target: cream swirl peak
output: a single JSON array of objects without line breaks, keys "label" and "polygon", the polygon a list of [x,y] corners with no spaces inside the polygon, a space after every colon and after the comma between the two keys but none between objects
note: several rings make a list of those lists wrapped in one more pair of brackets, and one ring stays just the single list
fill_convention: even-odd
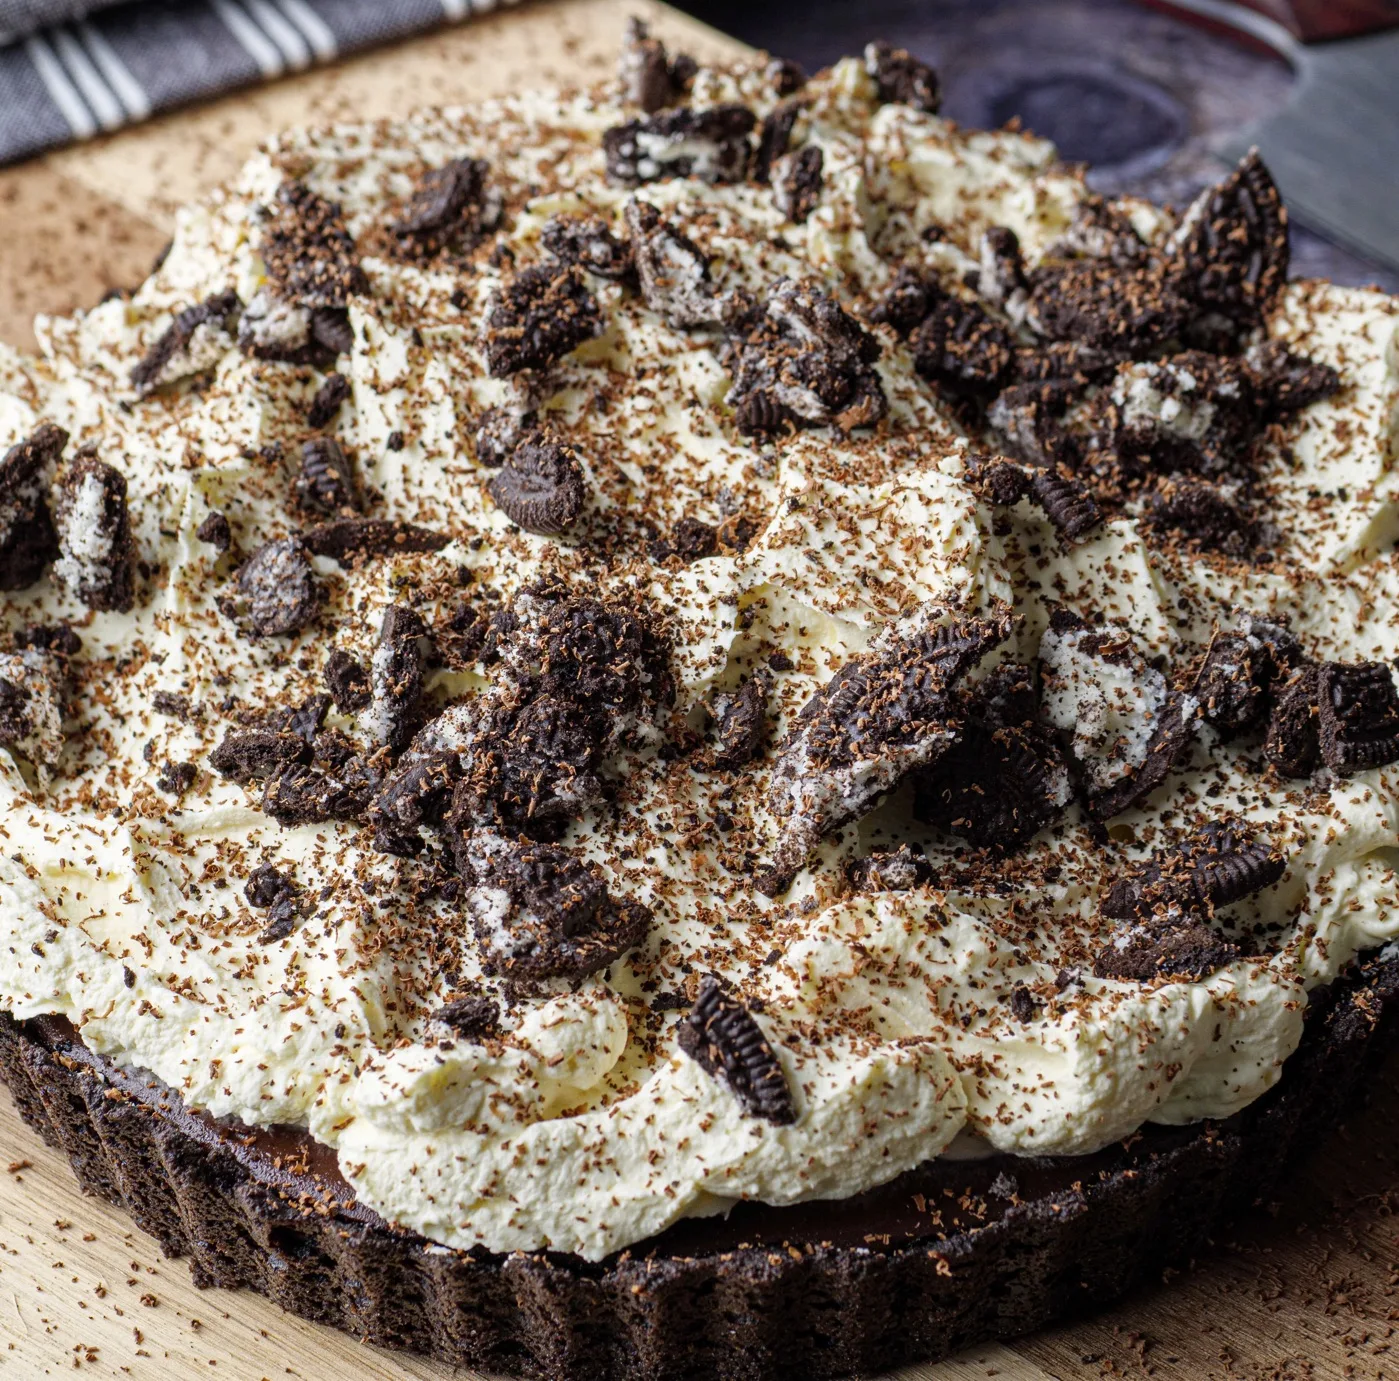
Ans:
[{"label": "cream swirl peak", "polygon": [[92,1049],[154,1074],[211,1116],[302,1127],[330,1147],[363,1203],[445,1245],[607,1254],[744,1197],[775,1203],[853,1195],[947,1150],[1086,1153],[1144,1125],[1230,1115],[1272,1085],[1299,1039],[1308,991],[1397,933],[1396,489],[1399,308],[1383,295],[1287,280],[1287,219],[1264,166],[1251,157],[1179,219],[1137,201],[1104,202],[1031,136],[962,131],[937,117],[934,74],[885,46],[807,80],[785,63],[702,70],[635,34],[619,86],[285,136],[251,161],[237,186],[181,213],[171,254],[134,295],[40,327],[41,358],[0,357],[0,560],[13,648],[0,655],[0,1003],[17,1016],[62,1013]]}]

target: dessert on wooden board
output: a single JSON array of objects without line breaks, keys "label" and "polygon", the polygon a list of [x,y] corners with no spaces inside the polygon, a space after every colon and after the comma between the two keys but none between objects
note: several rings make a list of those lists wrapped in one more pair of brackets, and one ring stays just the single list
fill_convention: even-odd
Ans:
[{"label": "dessert on wooden board", "polygon": [[615,84],[280,137],[225,191],[182,213],[171,252],[133,296],[39,326],[42,354],[0,358],[0,571],[10,622],[1,664],[0,1067],[26,1116],[69,1151],[82,1183],[122,1202],[206,1282],[252,1285],[309,1317],[480,1367],[567,1376],[835,1375],[933,1356],[1105,1299],[1194,1246],[1362,1088],[1399,976],[1391,951],[1399,806],[1394,457],[1399,348],[1393,298],[1288,278],[1287,212],[1255,155],[1181,213],[1095,197],[1049,145],[1017,131],[965,132],[938,118],[936,74],[886,44],[810,78],[782,61],[704,69],[635,29]]}]

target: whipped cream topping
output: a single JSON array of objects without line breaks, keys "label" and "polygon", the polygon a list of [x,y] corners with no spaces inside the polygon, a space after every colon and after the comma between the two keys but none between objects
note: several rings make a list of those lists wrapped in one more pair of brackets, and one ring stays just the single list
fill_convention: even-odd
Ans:
[{"label": "whipped cream topping", "polygon": [[[916,611],[1012,609],[1010,636],[970,674],[1040,659],[1047,715],[1102,786],[1142,763],[1167,677],[1245,613],[1287,622],[1311,658],[1392,663],[1398,651],[1399,304],[1378,294],[1301,281],[1284,289],[1265,334],[1340,372],[1343,389],[1270,430],[1256,447],[1261,505],[1278,532],[1273,560],[1253,564],[1148,541],[1138,514],[1119,512],[1074,545],[1029,501],[994,509],[967,472],[984,439],[916,370],[911,346],[876,326],[886,419],[843,437],[827,425],[764,439],[738,431],[717,326],[683,326],[616,280],[589,278],[603,327],[546,370],[492,377],[480,334],[502,284],[543,257],[541,233],[558,214],[597,216],[622,237],[633,192],[605,177],[603,134],[637,115],[610,90],[522,96],[477,108],[285,136],[249,162],[238,185],[182,212],[171,254],[137,293],[69,319],[40,319],[40,358],[0,350],[0,449],[53,422],[126,476],[136,565],[134,608],[94,613],[50,576],[8,596],[11,627],[66,620],[79,631],[61,737],[54,709],[0,757],[0,1005],[15,1015],[64,1014],[92,1049],[160,1077],[193,1107],[252,1125],[296,1124],[333,1149],[362,1202],[443,1245],[608,1254],[737,1200],[837,1199],[880,1184],[959,1142],[1016,1154],[1087,1153],[1154,1122],[1230,1116],[1272,1086],[1300,1037],[1308,991],[1398,933],[1399,767],[1289,781],[1262,772],[1258,746],[1196,726],[1188,756],[1148,799],[1099,828],[1075,807],[1012,855],[990,863],[914,817],[907,788],[825,837],[790,888],[771,900],[752,885],[790,820],[775,751],[735,771],[708,771],[667,746],[704,732],[707,709],[761,669],[773,743],[835,672]],[[564,846],[603,869],[613,894],[651,909],[648,938],[591,977],[516,992],[482,969],[509,897],[447,887],[430,862],[384,855],[356,822],[278,825],[251,789],[211,770],[210,753],[246,716],[305,701],[337,649],[376,672],[383,611],[407,602],[436,628],[463,602],[489,613],[542,575],[655,614],[666,630],[675,702],[660,722],[621,741],[603,765],[607,797],[569,825]],[[882,103],[866,66],[851,60],[803,87],[792,143],[821,149],[822,189],[805,221],[790,222],[767,185],[703,182],[714,145],[637,139],[637,157],[690,169],[638,192],[708,258],[715,297],[788,279],[820,285],[860,319],[907,262],[949,283],[984,280],[983,231],[1009,226],[1032,267],[1081,230],[1088,189],[1045,142],[1014,132],[969,132],[906,105]],[[242,556],[303,526],[292,488],[323,368],[257,358],[312,339],[315,313],[277,300],[260,247],[279,187],[293,179],[341,205],[367,281],[349,300],[348,399],[327,426],[352,459],[366,512],[447,533],[448,546],[348,563],[310,557],[323,602],[313,624],[293,635],[246,639],[221,608]],[[1194,982],[1096,978],[1103,896],[1128,867],[1228,813],[1286,856],[1281,879],[1217,914],[1241,955]],[[491,408],[542,416],[585,467],[586,506],[562,539],[523,531],[492,501],[474,437]],[[707,972],[738,989],[781,1063],[797,1113],[788,1126],[760,1119],[676,1043],[684,1008]],[[485,158],[500,220],[462,263],[395,256],[387,237],[424,170]],[[1209,430],[1211,403],[1132,364],[1108,386],[1126,413],[1190,439]],[[200,325],[145,398],[129,376],[180,311],[232,290],[244,304],[245,349],[217,321]],[[499,674],[477,660],[426,670],[444,742]],[[915,887],[864,894],[844,883],[846,861],[911,841],[929,864]],[[772,111],[780,99],[760,66],[695,76],[689,104]],[[291,932],[270,940],[243,886],[264,862],[295,882],[302,909]],[[487,1040],[456,1037],[432,1015],[463,989],[497,997],[501,1030]],[[1049,627],[1055,607],[1121,631],[1113,676],[1085,675],[1083,635]],[[651,551],[684,518],[747,535],[689,563]],[[0,655],[0,678],[48,686],[54,665],[32,649]],[[1145,244],[1175,231],[1167,213],[1128,201],[1116,207]],[[326,721],[351,736],[388,737],[378,701]],[[226,515],[236,547],[225,554],[197,534],[214,512]],[[187,790],[160,785],[170,764],[193,765]],[[65,559],[102,562],[98,536]],[[1010,292],[1000,304],[1014,326],[1025,305]]]}]

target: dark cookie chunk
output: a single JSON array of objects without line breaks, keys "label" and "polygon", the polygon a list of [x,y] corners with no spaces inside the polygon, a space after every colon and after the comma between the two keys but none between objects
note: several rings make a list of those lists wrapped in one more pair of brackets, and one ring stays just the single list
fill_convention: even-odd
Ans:
[{"label": "dark cookie chunk", "polygon": [[568,822],[602,800],[604,788],[595,773],[601,756],[601,733],[575,703],[543,694],[516,708],[507,706],[473,747],[471,771],[456,789],[452,802],[452,820],[458,828],[490,824],[536,837],[555,837]]},{"label": "dark cookie chunk", "polygon": [[194,764],[186,762],[166,762],[159,772],[156,783],[160,790],[177,797],[182,795],[192,787],[197,777],[197,770]]},{"label": "dark cookie chunk", "polygon": [[294,635],[313,621],[321,605],[320,588],[310,561],[307,546],[297,537],[288,537],[267,542],[258,548],[238,572],[235,596],[227,602],[234,618],[253,636]]},{"label": "dark cookie chunk", "polygon": [[1070,542],[1075,542],[1086,536],[1102,522],[1102,514],[1093,496],[1081,482],[1071,475],[1056,470],[1038,469],[1031,475],[1028,494],[1042,510],[1061,537]]},{"label": "dark cookie chunk", "polygon": [[420,754],[412,752],[384,781],[370,803],[368,817],[375,830],[375,846],[379,851],[404,856],[414,856],[422,850],[421,828],[438,824],[445,818],[455,788],[463,776],[461,756],[453,750],[439,749]]},{"label": "dark cookie chunk", "polygon": [[635,271],[631,246],[614,235],[600,218],[570,215],[556,215],[545,224],[541,232],[541,243],[546,250],[563,263],[612,281],[626,280]]},{"label": "dark cookie chunk", "polygon": [[304,512],[327,515],[358,507],[350,461],[337,441],[333,437],[317,436],[303,443],[301,469],[295,483],[295,491],[298,505]]},{"label": "dark cookie chunk", "polygon": [[[1085,394],[1088,381],[1072,377],[1026,381],[1003,388],[987,411],[987,421],[998,434],[1006,451],[1037,467],[1048,469],[1075,460],[1075,443],[1064,428],[1065,411]],[[1018,368],[1022,353],[1017,351],[1014,366]]]},{"label": "dark cookie chunk", "polygon": [[1186,213],[1169,250],[1177,288],[1206,311],[1219,314],[1239,326],[1250,325],[1271,307],[1287,280],[1290,258],[1290,244],[1287,211],[1270,173],[1255,149],[1245,156],[1229,177],[1201,194]]},{"label": "dark cookie chunk", "polygon": [[991,457],[972,457],[967,463],[966,478],[970,487],[994,506],[1003,507],[1013,506],[1027,495],[1031,474],[1028,468],[1010,461]]},{"label": "dark cookie chunk", "polygon": [[469,601],[461,599],[434,626],[433,637],[439,661],[444,666],[453,670],[465,670],[479,661],[488,632],[490,621],[489,614]]},{"label": "dark cookie chunk", "polygon": [[300,704],[282,708],[269,717],[267,726],[278,731],[295,733],[308,743],[314,743],[323,725],[332,702],[332,697],[322,692],[310,696]]},{"label": "dark cookie chunk", "polygon": [[815,145],[808,145],[793,155],[780,166],[773,183],[775,203],[788,219],[796,223],[804,222],[819,202],[823,186],[823,172],[824,156],[821,148]]},{"label": "dark cookie chunk", "polygon": [[625,210],[641,293],[647,306],[661,315],[671,327],[682,328],[712,324],[722,316],[721,301],[711,281],[708,257],[691,239],[669,225],[650,204],[633,199]]},{"label": "dark cookie chunk", "polygon": [[489,482],[488,491],[499,508],[517,525],[539,535],[555,537],[567,530],[582,512],[586,496],[583,470],[576,454],[568,447],[545,437],[521,443]]},{"label": "dark cookie chunk", "polygon": [[1331,366],[1291,353],[1281,340],[1269,340],[1250,350],[1246,357],[1246,363],[1255,376],[1265,418],[1270,421],[1289,416],[1319,401],[1329,398],[1341,389],[1343,381],[1338,371]]},{"label": "dark cookie chunk", "polygon": [[37,767],[47,770],[57,766],[64,744],[63,722],[66,693],[66,659],[54,653],[32,647],[12,653],[0,654],[0,745],[10,749]]},{"label": "dark cookie chunk", "polygon": [[942,295],[940,290],[913,268],[904,265],[897,273],[886,290],[878,297],[868,315],[870,321],[891,326],[900,337],[907,337],[929,314],[936,299]]},{"label": "dark cookie chunk", "polygon": [[633,16],[629,21],[625,42],[619,58],[619,72],[624,101],[639,106],[648,114],[652,114],[682,97],[697,69],[694,59],[680,53],[672,63],[662,42],[650,36],[646,23]]},{"label": "dark cookie chunk", "polygon": [[325,367],[353,349],[354,338],[347,309],[342,307],[308,307],[279,296],[274,289],[265,287],[256,294],[243,311],[238,328],[238,345],[247,354],[256,359]]},{"label": "dark cookie chunk", "polygon": [[499,290],[487,318],[484,347],[490,375],[502,378],[523,369],[544,369],[603,330],[603,320],[596,301],[577,269],[567,266],[540,264],[525,269]]},{"label": "dark cookie chunk", "polygon": [[340,206],[318,195],[301,182],[286,182],[280,187],[265,229],[260,253],[277,296],[305,308],[345,308],[352,297],[369,293],[368,281],[360,265],[354,240],[347,230]]},{"label": "dark cookie chunk", "polygon": [[768,183],[774,163],[786,153],[794,126],[800,111],[799,102],[788,101],[780,104],[765,116],[761,124],[751,172],[752,179],[760,183]]},{"label": "dark cookie chunk", "polygon": [[1163,783],[1188,752],[1194,740],[1198,707],[1187,697],[1171,692],[1168,696],[1147,746],[1144,760],[1130,772],[1105,789],[1090,796],[1087,802],[1088,813],[1096,820],[1105,821],[1139,804]]},{"label": "dark cookie chunk", "polygon": [[1204,719],[1226,740],[1260,727],[1267,713],[1269,690],[1279,669],[1269,649],[1257,639],[1241,633],[1224,633],[1213,638],[1192,688],[1192,695],[1200,702]]},{"label": "dark cookie chunk", "polygon": [[957,741],[928,768],[915,776],[915,814],[977,847],[1008,853],[1020,848],[1060,815],[1073,795],[1067,765],[1050,732],[1038,720],[1038,700],[1030,667],[1006,664],[961,699]]},{"label": "dark cookie chunk", "polygon": [[202,302],[181,311],[132,370],[130,379],[138,394],[143,397],[166,385],[211,368],[228,352],[236,347],[237,321],[243,306],[236,293],[230,291],[209,296]]},{"label": "dark cookie chunk", "polygon": [[69,435],[56,425],[44,423],[25,440],[10,448],[0,462],[0,590],[13,591],[25,588],[38,579],[46,565],[57,555],[57,543],[47,499],[54,472]]},{"label": "dark cookie chunk", "polygon": [[664,561],[673,556],[687,563],[714,555],[718,549],[718,533],[714,527],[697,519],[687,516],[678,520],[669,535],[654,542],[651,547],[651,555],[657,562]]},{"label": "dark cookie chunk", "polygon": [[1042,1002],[1024,982],[1018,982],[1013,985],[1009,996],[1008,1003],[1013,1017],[1024,1024],[1035,1019],[1043,1006]]},{"label": "dark cookie chunk", "polygon": [[855,891],[866,893],[911,890],[930,881],[932,877],[932,868],[925,856],[904,843],[896,849],[885,852],[876,852],[854,860],[846,867],[847,880]]},{"label": "dark cookie chunk", "polygon": [[863,815],[912,771],[928,765],[953,745],[957,736],[953,691],[959,679],[1011,633],[1010,617],[972,618],[938,627],[933,610],[916,614],[911,626],[890,625],[869,651],[847,661],[798,714],[784,740],[771,786],[772,804],[783,824],[771,868],[754,882],[765,895],[773,896],[785,889],[825,833]]},{"label": "dark cookie chunk", "polygon": [[263,863],[249,877],[243,890],[251,907],[268,912],[267,925],[258,938],[261,943],[274,943],[290,937],[301,914],[297,889],[291,879],[270,863]]},{"label": "dark cookie chunk", "polygon": [[[70,658],[76,656],[82,649],[82,640],[75,630],[66,623],[52,624],[28,624],[14,631],[13,640],[15,650],[20,651],[31,648],[51,653],[60,658]],[[162,693],[157,691],[153,700],[158,701]]]},{"label": "dark cookie chunk", "polygon": [[688,1015],[680,1022],[678,1046],[711,1076],[726,1083],[747,1113],[781,1126],[796,1122],[797,1112],[783,1065],[752,1014],[717,977],[706,975],[701,981],[698,995]]},{"label": "dark cookie chunk", "polygon": [[432,1015],[432,1020],[448,1027],[459,1037],[476,1042],[497,1038],[500,1034],[500,1009],[497,1001],[482,994],[453,994]]},{"label": "dark cookie chunk", "polygon": [[520,411],[512,408],[496,407],[487,410],[481,415],[475,437],[476,458],[481,464],[492,467],[502,466],[525,438],[536,429],[535,414],[531,411]]},{"label": "dark cookie chunk", "polygon": [[759,671],[749,676],[734,694],[720,696],[714,704],[715,744],[707,756],[707,765],[720,770],[737,770],[760,755],[766,742],[768,731],[767,704],[771,686],[767,673]]},{"label": "dark cookie chunk", "polygon": [[511,841],[489,830],[459,835],[456,851],[460,870],[469,883],[467,909],[482,950],[482,969],[518,983],[533,984],[549,978],[581,978],[601,970],[646,938],[652,914],[640,903],[611,897],[602,874],[559,847],[545,843]]},{"label": "dark cookie chunk", "polygon": [[940,106],[940,87],[936,72],[927,64],[915,58],[906,50],[877,40],[867,45],[864,52],[865,69],[877,84],[880,99],[885,102],[901,103],[930,114],[936,114]]},{"label": "dark cookie chunk", "polygon": [[80,452],[59,478],[54,488],[53,521],[60,549],[52,571],[59,581],[92,610],[126,612],[134,603],[134,554],[127,503],[127,481],[116,469],[88,453]]},{"label": "dark cookie chunk", "polygon": [[1317,685],[1319,746],[1323,762],[1333,770],[1346,775],[1399,761],[1399,700],[1390,666],[1377,662],[1346,664],[1330,662],[1321,665]]},{"label": "dark cookie chunk", "polygon": [[1097,977],[1146,983],[1162,979],[1198,981],[1239,958],[1238,948],[1197,917],[1183,916],[1170,923],[1134,926],[1124,930],[1104,947],[1095,958],[1093,972]]},{"label": "dark cookie chunk", "polygon": [[361,715],[361,725],[377,739],[397,754],[407,747],[422,720],[422,702],[427,644],[427,631],[420,614],[406,606],[396,604],[388,607],[383,617],[379,638],[370,669],[371,702]]},{"label": "dark cookie chunk", "polygon": [[918,374],[958,394],[994,394],[1008,381],[1015,360],[1014,341],[1007,330],[976,302],[952,297],[933,282],[924,284],[928,310],[908,338]]},{"label": "dark cookie chunk", "polygon": [[210,755],[209,761],[214,770],[227,779],[242,783],[268,778],[289,763],[307,764],[312,761],[312,746],[300,735],[287,730],[259,728],[250,730],[230,732]]},{"label": "dark cookie chunk", "polygon": [[401,254],[410,258],[432,258],[444,252],[465,253],[472,249],[499,217],[500,201],[486,190],[490,164],[479,158],[461,158],[425,173],[419,180],[401,219],[390,228]]},{"label": "dark cookie chunk", "polygon": [[1177,534],[1199,548],[1243,557],[1254,548],[1257,538],[1256,526],[1251,516],[1221,487],[1202,480],[1178,479],[1165,481],[1147,497],[1143,518],[1146,529],[1159,535]]},{"label": "dark cookie chunk", "polygon": [[194,717],[195,711],[188,697],[183,694],[158,689],[152,696],[152,709],[186,723]]},{"label": "dark cookie chunk", "polygon": [[1285,777],[1308,777],[1320,765],[1320,688],[1321,666],[1309,664],[1294,672],[1278,693],[1269,718],[1264,749],[1266,759]]},{"label": "dark cookie chunk", "polygon": [[980,243],[980,269],[976,284],[977,293],[984,300],[1006,312],[1015,304],[1022,303],[1028,288],[1028,280],[1022,251],[1018,237],[1013,230],[1004,226],[994,226],[983,232]]},{"label": "dark cookie chunk", "polygon": [[1181,338],[1196,308],[1177,290],[1163,270],[1154,265],[1121,268],[1097,259],[1044,264],[1031,273],[1027,321],[1038,334],[1051,340],[1072,341],[1095,348],[1136,356],[1158,349],[1169,341]]},{"label": "dark cookie chunk", "polygon": [[703,109],[685,108],[662,111],[646,119],[627,122],[604,132],[603,145],[609,179],[628,186],[674,177],[694,177],[712,184],[744,181],[752,152],[748,137],[758,121],[752,111],[742,104],[728,104]]},{"label": "dark cookie chunk", "polygon": [[801,89],[808,80],[806,73],[799,63],[789,59],[771,58],[765,70],[765,74],[775,93],[780,96],[788,96]]},{"label": "dark cookie chunk", "polygon": [[1071,259],[1080,258],[1103,260],[1122,267],[1141,263],[1147,256],[1147,247],[1135,229],[1128,214],[1120,207],[1098,196],[1092,196],[1079,203],[1072,225],[1049,248],[1047,257]]},{"label": "dark cookie chunk", "polygon": [[221,554],[228,552],[233,546],[233,537],[231,527],[225,514],[218,510],[211,510],[201,522],[196,531],[198,539],[212,546]]},{"label": "dark cookie chunk", "polygon": [[350,396],[351,388],[346,376],[338,372],[332,372],[325,379],[318,389],[308,410],[307,425],[317,429],[327,426],[336,416],[345,400]]},{"label": "dark cookie chunk", "polygon": [[769,285],[755,314],[727,344],[726,362],[735,377],[728,398],[741,431],[771,431],[774,418],[800,426],[832,425],[842,432],[875,425],[887,412],[887,402],[879,376],[872,366],[882,352],[879,343],[819,287],[782,278]]},{"label": "dark cookie chunk", "polygon": [[333,698],[337,709],[344,714],[352,714],[362,709],[371,701],[371,691],[369,677],[362,665],[345,651],[337,648],[331,652],[325,667],[325,682]]},{"label": "dark cookie chunk", "polygon": [[437,552],[450,543],[451,536],[404,521],[385,519],[342,519],[307,529],[300,537],[305,551],[313,555],[331,557],[344,566],[373,557],[404,553]]},{"label": "dark cookie chunk", "polygon": [[283,826],[292,827],[329,821],[358,821],[365,815],[378,783],[374,776],[357,761],[352,759],[335,772],[295,762],[284,766],[267,780],[261,805],[263,811]]}]

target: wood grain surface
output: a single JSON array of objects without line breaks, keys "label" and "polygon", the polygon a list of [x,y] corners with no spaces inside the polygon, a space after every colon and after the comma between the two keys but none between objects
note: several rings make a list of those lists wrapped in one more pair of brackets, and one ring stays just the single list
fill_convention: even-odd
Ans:
[{"label": "wood grain surface", "polygon": [[[735,52],[735,43],[657,5],[626,0],[556,0],[513,10],[186,112],[0,173],[0,339],[25,348],[35,311],[68,311],[139,279],[168,236],[174,208],[233,174],[260,137],[288,124],[405,113],[419,104],[461,101],[544,82],[581,83],[610,71],[627,14],[644,13],[662,35],[703,57]],[[1151,1377],[1177,1381],[1399,1381],[1399,1179],[1394,1144],[1399,1119],[1398,1064],[1390,1069],[1371,1108],[1333,1136],[1270,1214],[1258,1213],[1224,1236],[1197,1266],[1095,1318],[899,1375],[902,1381],[1088,1381],[1092,1378]],[[74,1372],[111,1378],[341,1381],[469,1381],[470,1374],[379,1350],[288,1316],[252,1293],[194,1290],[183,1262],[163,1260],[154,1242],[111,1207],[78,1194],[65,1160],[41,1145],[0,1093],[0,1377],[22,1381]]]}]

